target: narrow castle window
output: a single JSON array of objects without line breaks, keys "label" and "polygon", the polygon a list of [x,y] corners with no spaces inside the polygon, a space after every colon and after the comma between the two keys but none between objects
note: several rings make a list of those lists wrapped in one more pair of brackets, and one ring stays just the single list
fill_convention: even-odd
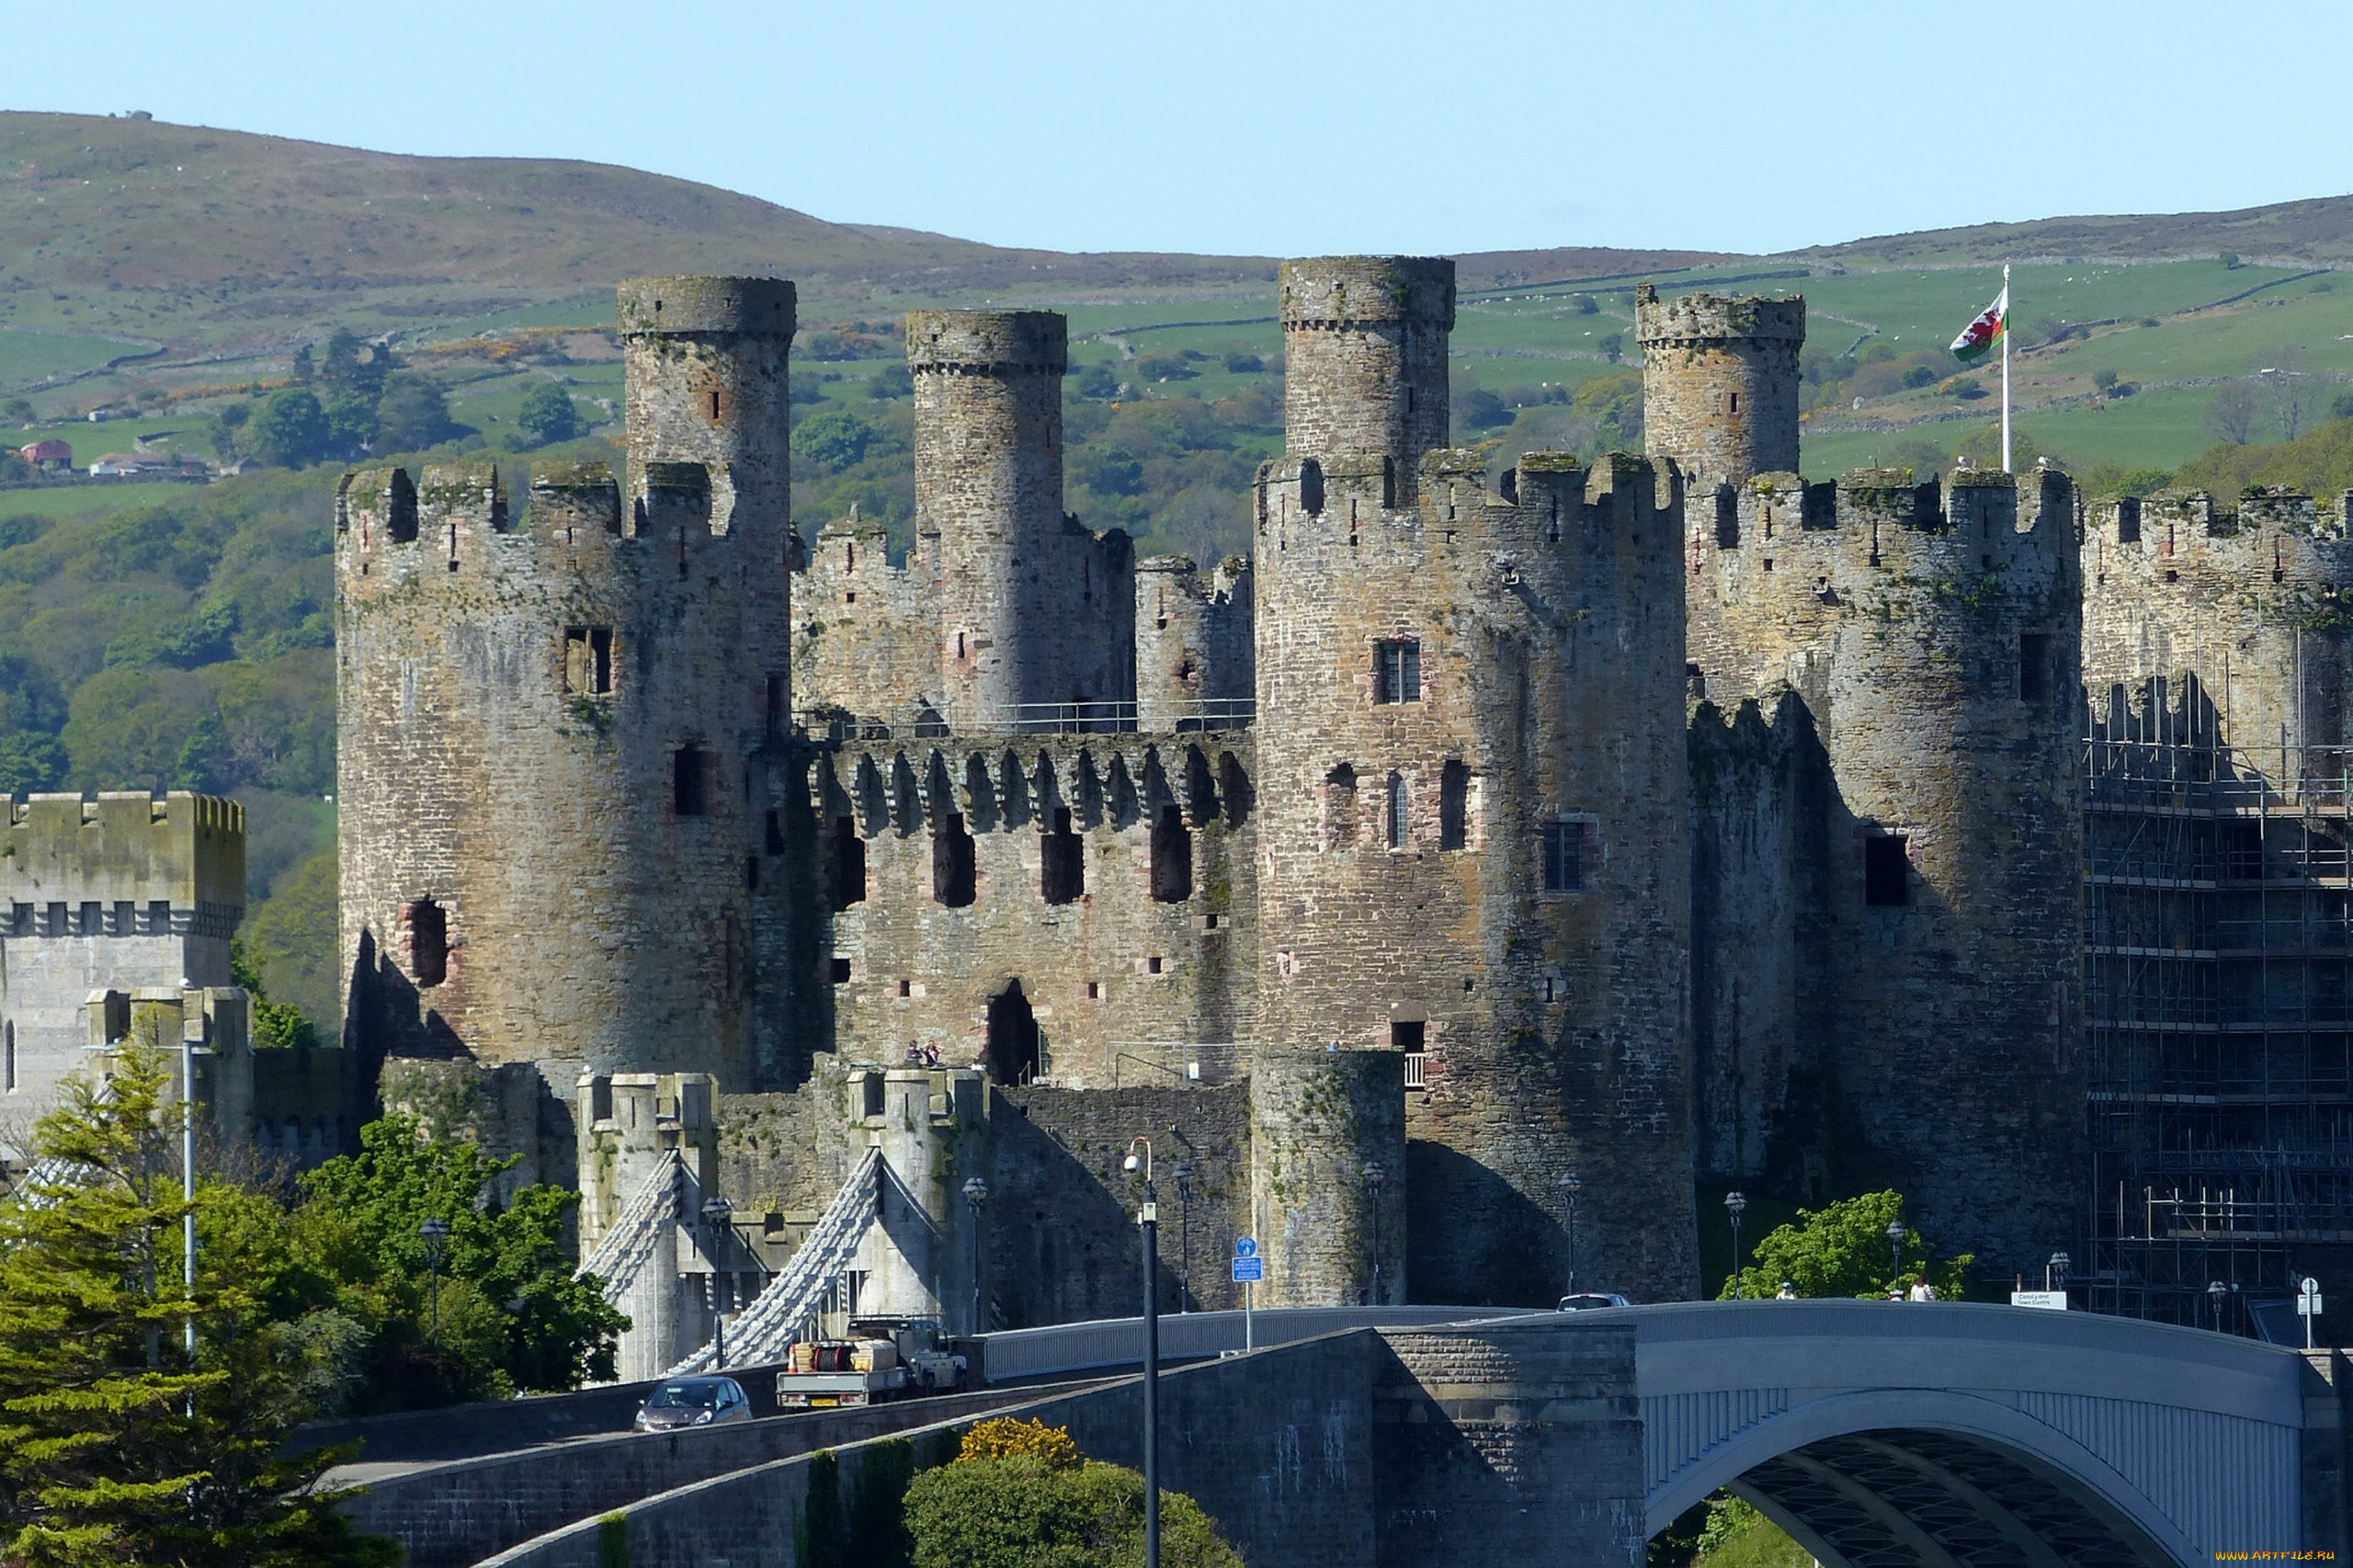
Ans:
[{"label": "narrow castle window", "polygon": [[1352,765],[1344,762],[1335,767],[1327,775],[1324,786],[1324,847],[1328,850],[1353,846],[1357,838],[1358,804],[1356,774]]},{"label": "narrow castle window", "polygon": [[1390,1026],[1391,1044],[1392,1048],[1410,1053],[1420,1053],[1426,1050],[1427,1024],[1424,1020],[1394,1019]]},{"label": "narrow castle window", "polygon": [[1392,849],[1401,849],[1406,846],[1410,801],[1406,780],[1399,774],[1393,772],[1388,777],[1386,823],[1388,846]]},{"label": "narrow castle window", "polygon": [[852,977],[852,960],[847,957],[835,956],[830,961],[830,971],[831,984],[841,985],[849,983]]},{"label": "narrow castle window", "polygon": [[1417,639],[1378,641],[1375,645],[1374,701],[1379,704],[1403,704],[1421,700],[1420,653]]},{"label": "narrow castle window", "polygon": [[2023,701],[2038,701],[2047,698],[2050,688],[2051,636],[2047,633],[2026,632],[2020,634],[2018,659],[2018,697]]},{"label": "narrow castle window", "polygon": [[1875,907],[1902,907],[1909,903],[1909,866],[1906,837],[1899,834],[1877,834],[1864,839],[1864,890],[1866,905]]},{"label": "narrow castle window", "polygon": [[437,987],[447,981],[448,948],[447,912],[429,897],[405,904],[400,920],[408,936],[411,978],[420,987]]},{"label": "narrow castle window", "polygon": [[714,390],[709,393],[709,417],[715,422],[722,418],[722,403],[720,391]]},{"label": "narrow castle window", "polygon": [[1323,512],[1324,506],[1324,476],[1319,463],[1311,459],[1302,462],[1300,470],[1300,494],[1302,510],[1310,516],[1318,516]]},{"label": "narrow castle window", "polygon": [[765,724],[767,736],[770,739],[780,739],[785,733],[787,719],[787,683],[784,675],[771,673],[766,676],[765,707]]},{"label": "narrow castle window", "polygon": [[865,843],[851,817],[844,816],[833,818],[833,850],[831,872],[831,905],[835,914],[867,899],[868,868]]},{"label": "narrow castle window", "polygon": [[1160,806],[1154,823],[1151,840],[1151,888],[1153,900],[1161,903],[1182,903],[1191,898],[1193,888],[1192,844],[1179,808],[1171,801]]},{"label": "narrow castle window", "polygon": [[1449,759],[1443,766],[1440,778],[1440,850],[1461,850],[1467,846],[1469,778],[1467,767],[1459,759]]},{"label": "narrow castle window", "polygon": [[566,629],[564,676],[566,692],[580,695],[607,695],[612,691],[612,658],[613,632],[609,627],[574,627]]},{"label": "narrow castle window", "polygon": [[1547,893],[1562,893],[1582,891],[1585,886],[1586,833],[1587,824],[1580,820],[1542,824],[1543,891]]},{"label": "narrow castle window", "polygon": [[1052,829],[1041,836],[1040,894],[1048,904],[1066,904],[1076,901],[1084,892],[1084,841],[1072,831],[1071,813],[1067,808],[1055,808]]},{"label": "narrow castle window", "polygon": [[1382,507],[1393,508],[1396,504],[1395,465],[1393,457],[1384,456],[1382,462]]},{"label": "narrow castle window", "polygon": [[1740,399],[1737,391],[1730,393],[1729,412],[1733,415],[1738,415]]},{"label": "narrow castle window", "polygon": [[968,907],[975,902],[977,875],[976,846],[961,814],[949,813],[935,832],[932,838],[934,899],[948,908]]},{"label": "narrow castle window", "polygon": [[405,471],[395,469],[386,497],[386,531],[388,540],[394,543],[413,542],[417,537],[419,528],[416,492]]},{"label": "narrow castle window", "polygon": [[688,745],[673,752],[674,812],[678,818],[698,818],[710,815],[714,754]]},{"label": "narrow castle window", "polygon": [[869,1118],[883,1116],[886,1111],[886,1081],[881,1073],[873,1072],[861,1075],[861,1116]]}]

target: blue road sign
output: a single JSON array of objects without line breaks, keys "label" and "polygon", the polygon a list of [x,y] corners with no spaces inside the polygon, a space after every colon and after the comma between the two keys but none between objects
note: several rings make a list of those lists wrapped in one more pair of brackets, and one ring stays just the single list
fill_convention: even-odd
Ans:
[{"label": "blue road sign", "polygon": [[1256,1256],[1258,1249],[1255,1238],[1246,1235],[1237,1237],[1234,1243],[1234,1256],[1241,1258],[1248,1258]]},{"label": "blue road sign", "polygon": [[1263,1280],[1264,1259],[1254,1256],[1237,1256],[1232,1260],[1233,1283],[1256,1283]]}]

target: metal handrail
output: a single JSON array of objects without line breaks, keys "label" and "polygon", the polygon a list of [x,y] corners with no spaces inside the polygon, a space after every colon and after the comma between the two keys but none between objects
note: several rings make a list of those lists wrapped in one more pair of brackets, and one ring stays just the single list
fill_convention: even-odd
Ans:
[{"label": "metal handrail", "polygon": [[[929,703],[914,704],[882,714],[858,714],[837,707],[800,710],[793,716],[795,725],[808,735],[835,742],[937,738],[963,733],[1017,734],[1119,733],[1204,733],[1247,728],[1255,722],[1256,703],[1253,698],[1208,698],[1142,704],[1134,700],[1046,702],[983,705],[952,721]],[[1152,725],[1144,727],[1147,705]]]}]

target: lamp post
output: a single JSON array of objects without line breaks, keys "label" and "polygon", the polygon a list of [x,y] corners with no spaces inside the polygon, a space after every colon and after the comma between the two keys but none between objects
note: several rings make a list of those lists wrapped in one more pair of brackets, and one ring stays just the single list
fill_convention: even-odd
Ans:
[{"label": "lamp post", "polygon": [[1139,1213],[1142,1244],[1144,1339],[1143,1430],[1142,1446],[1145,1521],[1144,1568],[1160,1568],[1160,1508],[1158,1481],[1157,1418],[1158,1411],[1157,1381],[1159,1358],[1156,1278],[1156,1204],[1150,1141],[1141,1135],[1131,1140],[1122,1166],[1127,1173],[1142,1175],[1142,1199]]},{"label": "lamp post", "polygon": [[[185,1299],[193,1303],[197,1285],[196,1153],[195,1063],[198,1056],[214,1054],[188,1034],[184,1025],[181,1045],[182,1068],[183,1175],[184,1221],[183,1225]],[[188,1371],[194,1372],[198,1348],[196,1322],[192,1312],[183,1325]],[[188,1394],[187,1415],[194,1417],[194,1394]],[[194,1021],[200,1031],[201,1021]],[[188,983],[182,981],[184,993]]]},{"label": "lamp post", "polygon": [[429,1218],[420,1223],[418,1233],[426,1251],[430,1281],[431,1318],[431,1345],[438,1357],[439,1330],[438,1272],[444,1244],[451,1228],[438,1218]]},{"label": "lamp post", "polygon": [[2064,1290],[2068,1271],[2072,1259],[2065,1251],[2056,1251],[2051,1256],[2046,1267],[2046,1290]]},{"label": "lamp post", "polygon": [[1191,1197],[1190,1183],[1197,1171],[1189,1163],[1180,1162],[1172,1170],[1176,1182],[1180,1204],[1180,1312],[1188,1312],[1192,1295],[1190,1289],[1189,1204]]},{"label": "lamp post", "polygon": [[2222,1282],[2217,1280],[2210,1282],[2207,1291],[2212,1309],[2214,1332],[2222,1333],[2222,1316],[2226,1288]]},{"label": "lamp post", "polygon": [[983,1177],[976,1176],[966,1180],[960,1188],[968,1207],[972,1232],[972,1315],[969,1332],[976,1335],[985,1331],[982,1315],[982,1248],[980,1232],[980,1214],[991,1190]]},{"label": "lamp post", "polygon": [[1583,1183],[1577,1173],[1571,1171],[1563,1176],[1560,1180],[1566,1206],[1568,1267],[1566,1277],[1566,1294],[1574,1295],[1577,1290],[1578,1251],[1577,1207]]},{"label": "lamp post", "polygon": [[1733,1253],[1731,1278],[1734,1301],[1743,1299],[1741,1280],[1741,1247],[1740,1235],[1742,1221],[1747,1203],[1743,1193],[1736,1189],[1727,1193],[1723,1202],[1730,1223],[1733,1240]]},{"label": "lamp post", "polygon": [[1370,1197],[1371,1210],[1371,1283],[1368,1305],[1378,1306],[1383,1303],[1381,1289],[1381,1218],[1380,1200],[1381,1188],[1386,1174],[1384,1165],[1378,1162],[1367,1162],[1362,1168],[1362,1176]]},{"label": "lamp post", "polygon": [[1894,1289],[1902,1273],[1901,1254],[1903,1244],[1908,1232],[1899,1220],[1891,1221],[1885,1231],[1891,1244],[1891,1289]]},{"label": "lamp post", "polygon": [[702,1204],[700,1213],[705,1225],[710,1264],[710,1296],[714,1332],[714,1369],[723,1369],[726,1363],[723,1307],[724,1303],[720,1268],[721,1252],[730,1233],[732,1203],[722,1196],[714,1194]]}]

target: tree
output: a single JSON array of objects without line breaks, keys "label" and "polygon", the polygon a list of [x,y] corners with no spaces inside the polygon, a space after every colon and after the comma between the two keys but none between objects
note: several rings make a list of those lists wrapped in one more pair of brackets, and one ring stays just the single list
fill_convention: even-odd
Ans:
[{"label": "tree", "polygon": [[373,443],[379,431],[379,419],[376,401],[347,392],[332,394],[323,406],[327,426],[327,447],[342,454],[352,455]]},{"label": "tree", "polygon": [[581,430],[577,407],[563,387],[552,381],[540,381],[526,392],[517,419],[519,429],[537,446],[573,439]]},{"label": "tree", "polygon": [[[1891,1190],[1835,1201],[1820,1210],[1800,1210],[1798,1223],[1780,1226],[1756,1243],[1750,1255],[1757,1261],[1738,1275],[1740,1295],[1751,1299],[1774,1297],[1786,1280],[1799,1297],[1883,1297],[1891,1287],[1903,1288],[1926,1280],[1942,1299],[1958,1300],[1965,1288],[1964,1272],[1973,1254],[1938,1261],[1928,1242],[1915,1227],[1906,1226],[1899,1256],[1890,1244],[1889,1225],[1902,1221],[1904,1199]],[[1733,1282],[1728,1279],[1718,1299],[1733,1299]]]},{"label": "tree", "polygon": [[300,469],[321,458],[329,438],[329,428],[320,400],[307,389],[292,388],[273,393],[261,406],[251,420],[246,441],[252,450],[266,462]]},{"label": "tree", "polygon": [[812,464],[823,472],[837,472],[858,463],[876,434],[873,425],[846,409],[826,409],[796,425],[791,433],[790,445],[793,456]]},{"label": "tree", "polygon": [[2119,372],[2112,369],[2103,369],[2095,372],[2093,379],[2096,389],[2103,394],[2112,394],[2120,381]]},{"label": "tree", "polygon": [[2231,445],[2245,445],[2252,439],[2263,412],[2262,398],[2254,386],[2245,381],[2229,381],[2217,388],[2205,417],[2206,427]]},{"label": "tree", "polygon": [[877,371],[869,381],[869,394],[875,399],[886,401],[911,396],[913,392],[912,373],[904,364],[890,364]]},{"label": "tree", "polygon": [[29,400],[20,396],[9,399],[4,403],[0,403],[0,420],[29,427],[37,415]]},{"label": "tree", "polygon": [[388,378],[376,409],[379,449],[391,452],[412,452],[436,446],[461,433],[450,418],[443,389],[430,378],[415,372],[403,372]]},{"label": "tree", "polygon": [[1143,489],[1144,467],[1132,454],[1119,447],[1087,447],[1077,453],[1072,467],[1074,477],[1098,495],[1135,495]]},{"label": "tree", "polygon": [[[319,1249],[346,1258],[342,1267],[352,1285],[364,1287],[381,1324],[378,1394],[392,1404],[510,1394],[517,1390],[559,1390],[614,1375],[616,1337],[629,1320],[605,1303],[597,1280],[574,1275],[563,1247],[567,1221],[578,1194],[542,1185],[521,1187],[502,1202],[496,1182],[520,1157],[493,1158],[463,1137],[432,1137],[416,1119],[392,1115],[361,1129],[361,1153],[332,1159],[301,1178]],[[429,1218],[449,1225],[439,1265],[441,1334],[438,1358],[426,1342],[428,1265],[418,1226]]]},{"label": "tree", "polygon": [[[1065,1431],[1038,1423],[1002,1419],[981,1423],[967,1434],[957,1461],[918,1474],[905,1491],[904,1513],[915,1568],[1126,1568],[1142,1562],[1143,1478],[1131,1469],[1086,1460]],[[1168,1568],[1242,1568],[1242,1559],[1219,1536],[1214,1524],[1189,1496],[1162,1492],[1162,1562]]]},{"label": "tree", "polygon": [[1120,377],[1109,364],[1097,362],[1081,368],[1072,381],[1073,392],[1081,398],[1095,401],[1108,401],[1117,397],[1120,388]]},{"label": "tree", "polygon": [[2301,435],[2319,397],[2319,388],[2304,371],[2304,352],[2299,346],[2284,346],[2258,358],[2256,370],[2260,384],[2268,394],[2273,416],[2280,428],[2282,440],[2293,441]]},{"label": "tree", "polygon": [[[240,1199],[217,1187],[199,1190],[194,1206],[203,1244],[193,1293],[181,1285],[178,1107],[168,1092],[174,1065],[163,1052],[131,1041],[116,1049],[106,1084],[69,1077],[58,1105],[36,1122],[31,1151],[60,1171],[0,1200],[0,1558],[32,1568],[114,1568],[128,1562],[190,1568],[388,1568],[401,1558],[396,1542],[356,1535],[318,1478],[348,1452],[319,1449],[290,1460],[278,1451],[306,1410],[252,1290],[258,1259],[217,1223]],[[193,1361],[183,1338],[191,1323],[197,1336]]]},{"label": "tree", "polygon": [[1196,379],[1197,373],[1181,355],[1160,351],[1154,351],[1139,356],[1134,363],[1136,374],[1141,381],[1157,383],[1177,381]]},{"label": "tree", "polygon": [[1454,401],[1457,420],[1467,429],[1483,430],[1511,424],[1513,415],[1497,394],[1484,388],[1472,386]]},{"label": "tree", "polygon": [[330,335],[318,376],[332,392],[345,394],[372,404],[383,392],[388,374],[398,363],[388,347],[370,345],[349,331],[339,327]]},{"label": "tree", "polygon": [[1226,371],[1233,374],[1262,374],[1266,368],[1263,358],[1256,354],[1239,351],[1234,351],[1224,354],[1222,363]]}]

